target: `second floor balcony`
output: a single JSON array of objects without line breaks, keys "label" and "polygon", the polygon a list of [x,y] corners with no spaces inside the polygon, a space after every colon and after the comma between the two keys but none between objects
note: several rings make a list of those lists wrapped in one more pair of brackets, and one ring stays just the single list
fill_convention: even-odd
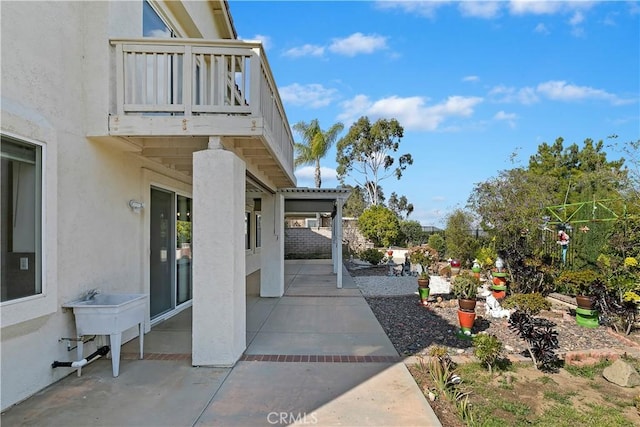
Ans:
[{"label": "second floor balcony", "polygon": [[205,148],[208,136],[220,136],[225,142],[225,147],[234,151],[272,179],[279,186],[295,186],[293,171],[293,137],[269,66],[261,44],[234,40],[172,39],[113,39],[115,74],[115,98],[111,101],[115,109],[109,116],[109,135],[125,138],[134,145],[139,146],[141,155],[150,157],[162,163],[189,173],[191,152]]}]

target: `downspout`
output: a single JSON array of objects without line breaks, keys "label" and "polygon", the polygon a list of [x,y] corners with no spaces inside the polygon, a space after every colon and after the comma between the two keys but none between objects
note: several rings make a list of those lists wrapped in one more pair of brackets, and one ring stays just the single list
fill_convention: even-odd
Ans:
[{"label": "downspout", "polygon": [[78,361],[68,362],[64,362],[54,361],[51,366],[52,368],[63,367],[79,368],[83,367],[89,363],[100,357],[105,356],[109,353],[110,349],[109,346],[103,346],[93,353],[86,358]]}]

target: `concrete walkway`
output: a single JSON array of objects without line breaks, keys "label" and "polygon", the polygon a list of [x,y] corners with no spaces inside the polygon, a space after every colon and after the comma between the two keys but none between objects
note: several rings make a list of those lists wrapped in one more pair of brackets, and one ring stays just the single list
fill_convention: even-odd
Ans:
[{"label": "concrete walkway", "polygon": [[136,360],[137,338],[124,346],[119,378],[112,378],[110,360],[99,360],[84,368],[81,377],[71,375],[2,414],[2,425],[59,426],[247,426],[292,425],[347,426],[435,426],[441,425],[348,273],[344,270],[344,289],[336,289],[335,278],[329,261],[306,260],[285,262],[285,296],[281,298],[247,297],[247,351],[233,369],[194,367],[190,366],[191,318],[190,309],[157,326],[145,338],[145,360]]}]

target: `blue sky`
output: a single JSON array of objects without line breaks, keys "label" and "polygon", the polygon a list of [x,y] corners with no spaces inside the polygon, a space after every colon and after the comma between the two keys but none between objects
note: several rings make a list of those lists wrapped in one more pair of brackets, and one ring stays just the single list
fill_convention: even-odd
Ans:
[{"label": "blue sky", "polygon": [[[393,192],[407,197],[415,209],[410,218],[424,225],[443,225],[447,214],[466,203],[475,183],[485,181],[502,170],[524,165],[542,142],[552,143],[561,136],[567,146],[574,142],[581,144],[586,139],[612,141],[606,137],[616,133],[619,142],[640,140],[640,2],[529,1],[467,2],[323,1],[229,1],[231,11],[240,39],[262,40],[291,125],[317,119],[325,130],[338,121],[345,124],[345,133],[354,121],[366,114],[372,122],[380,118],[396,118],[405,129],[399,153],[411,153],[414,161],[399,181],[392,177],[380,183],[387,197]],[[337,187],[335,148],[321,162],[323,187]],[[297,169],[298,186],[314,187],[312,166]],[[610,159],[621,157],[611,151]]]}]

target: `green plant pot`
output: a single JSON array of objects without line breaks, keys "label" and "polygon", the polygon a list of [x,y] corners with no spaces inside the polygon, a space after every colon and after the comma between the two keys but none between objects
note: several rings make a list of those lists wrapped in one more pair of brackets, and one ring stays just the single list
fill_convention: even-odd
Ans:
[{"label": "green plant pot", "polygon": [[502,278],[507,277],[508,272],[492,272],[492,276],[494,277],[498,277]]},{"label": "green plant pot", "polygon": [[420,287],[419,286],[418,291],[420,298],[421,304],[426,305],[430,292],[430,288],[428,287]]},{"label": "green plant pot", "polygon": [[595,328],[599,327],[598,314],[597,310],[585,309],[578,307],[576,310],[576,323],[581,326],[589,328]]}]

